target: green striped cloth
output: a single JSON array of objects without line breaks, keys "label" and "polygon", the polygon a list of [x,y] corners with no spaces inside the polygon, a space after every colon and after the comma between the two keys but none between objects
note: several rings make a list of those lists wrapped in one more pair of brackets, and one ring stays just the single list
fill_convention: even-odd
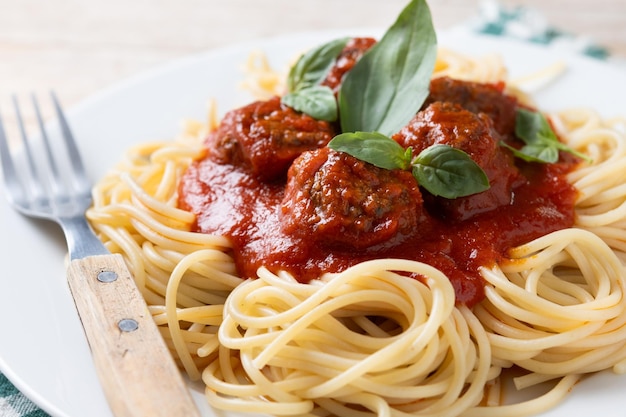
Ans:
[{"label": "green striped cloth", "polygon": [[48,415],[29,400],[11,384],[11,382],[0,372],[0,416],[5,417],[47,417]]},{"label": "green striped cloth", "polygon": [[[503,8],[496,1],[487,0],[481,3],[477,16],[469,21],[466,26],[473,32],[485,34],[523,39],[533,43],[557,45],[566,49],[599,59],[610,60],[609,54],[607,50],[594,44],[590,39],[579,37],[559,30],[550,26],[543,16],[536,11],[525,7]],[[49,415],[41,410],[13,386],[11,382],[0,372],[0,417],[45,417]]]},{"label": "green striped cloth", "polygon": [[542,45],[558,46],[562,50],[574,52],[591,57],[604,60],[610,59],[608,50],[594,43],[590,38],[576,35],[554,28],[541,13],[531,8],[520,6],[508,8],[503,8],[494,0],[483,0],[480,4],[479,13],[476,18],[469,21],[467,26],[476,33],[515,38]]}]

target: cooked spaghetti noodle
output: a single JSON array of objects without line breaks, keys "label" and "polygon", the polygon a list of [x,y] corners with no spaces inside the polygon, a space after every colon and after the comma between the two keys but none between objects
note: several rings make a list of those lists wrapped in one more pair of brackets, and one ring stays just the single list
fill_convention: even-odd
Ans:
[{"label": "cooked spaghetti noodle", "polygon": [[[626,256],[626,192],[623,169],[626,164],[626,133],[588,110],[569,110],[550,116],[557,130],[570,146],[591,156],[594,162],[569,173],[569,181],[579,190],[574,228],[558,231],[510,250],[510,258],[482,271],[487,298],[472,309],[455,306],[453,287],[440,271],[419,262],[382,259],[359,264],[339,274],[325,274],[305,285],[286,273],[275,274],[261,267],[257,279],[245,281],[237,275],[228,238],[190,232],[195,216],[177,208],[177,183],[190,162],[203,156],[205,132],[217,126],[213,109],[207,123],[189,122],[184,134],[173,142],[145,144],[136,148],[94,188],[94,207],[88,211],[89,220],[110,251],[123,254],[173,355],[191,378],[205,381],[208,403],[222,409],[286,415],[389,416],[447,416],[532,415],[555,406],[583,374],[613,368],[617,372],[625,372],[626,354],[625,268]],[[446,74],[484,82],[506,81],[506,72],[499,59],[476,60],[448,51],[441,51],[434,76]],[[547,394],[519,405],[500,405],[500,370],[515,365],[526,372],[515,380],[519,389],[558,377],[559,381]],[[406,279],[406,273],[417,273],[422,279]],[[278,87],[274,79],[269,77],[272,90]],[[248,85],[267,85],[254,79]],[[261,76],[269,78],[265,67]]]}]

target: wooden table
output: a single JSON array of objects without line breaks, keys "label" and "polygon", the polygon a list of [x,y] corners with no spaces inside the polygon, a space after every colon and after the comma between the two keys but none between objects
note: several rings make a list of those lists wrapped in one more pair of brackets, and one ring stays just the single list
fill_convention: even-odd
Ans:
[{"label": "wooden table", "polygon": [[[66,106],[70,106],[93,93],[120,80],[176,58],[239,41],[297,31],[353,27],[385,27],[391,24],[407,0],[189,0],[49,0],[0,0],[0,109],[5,109],[11,92],[22,95],[32,92],[45,92],[52,88],[61,95]],[[527,0],[522,3],[542,13],[551,24],[565,31],[589,37],[618,55],[626,57],[626,0]],[[436,27],[442,29],[465,23],[477,14],[481,2],[468,0],[431,0],[430,4]],[[523,1],[503,0],[501,4],[512,8]]]}]

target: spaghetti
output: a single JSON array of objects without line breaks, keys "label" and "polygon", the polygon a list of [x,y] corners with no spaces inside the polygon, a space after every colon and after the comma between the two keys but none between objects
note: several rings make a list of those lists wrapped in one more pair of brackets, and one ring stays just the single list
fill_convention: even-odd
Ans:
[{"label": "spaghetti", "polygon": [[[173,142],[147,144],[131,149],[124,160],[94,188],[94,205],[88,212],[89,221],[110,250],[124,256],[173,355],[191,378],[204,380],[208,403],[221,409],[282,415],[393,416],[449,416],[532,415],[557,405],[583,374],[611,368],[622,374],[626,369],[626,302],[624,297],[626,250],[626,191],[622,169],[626,161],[626,136],[616,122],[605,121],[589,110],[568,110],[551,116],[554,126],[569,146],[591,156],[594,162],[570,172],[568,180],[579,190],[574,227],[552,233],[512,249],[508,258],[480,272],[485,282],[485,299],[473,308],[455,304],[454,290],[443,272],[417,261],[381,259],[360,263],[338,274],[324,274],[307,284],[298,283],[297,277],[260,268],[256,280],[245,280],[238,276],[229,238],[191,232],[195,216],[177,207],[177,183],[190,164],[204,155],[203,139],[216,125],[214,109],[205,123],[189,122],[183,134]],[[451,75],[484,82],[506,81],[506,72],[499,60],[476,60],[448,51],[440,52],[434,76]],[[519,389],[553,379],[559,380],[544,396],[518,404],[500,404],[501,374],[514,365],[525,372],[514,380]],[[417,274],[421,279],[407,279],[406,274]]]}]

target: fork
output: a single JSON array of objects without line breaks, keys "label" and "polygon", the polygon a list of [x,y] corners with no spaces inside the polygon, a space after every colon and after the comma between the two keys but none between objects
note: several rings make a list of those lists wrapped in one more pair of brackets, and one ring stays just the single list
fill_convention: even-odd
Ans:
[{"label": "fork", "polygon": [[10,144],[0,117],[0,158],[7,197],[14,208],[26,216],[51,220],[60,224],[66,237],[70,260],[67,273],[67,280],[91,350],[96,370],[112,412],[116,416],[200,416],[188,389],[121,256],[109,252],[92,231],[85,217],[85,212],[91,203],[91,187],[66,118],[55,94],[50,94],[58,121],[62,139],[61,146],[56,146],[44,124],[40,107],[34,95],[32,101],[41,137],[28,139],[17,98],[12,96],[21,141],[17,147]]}]

